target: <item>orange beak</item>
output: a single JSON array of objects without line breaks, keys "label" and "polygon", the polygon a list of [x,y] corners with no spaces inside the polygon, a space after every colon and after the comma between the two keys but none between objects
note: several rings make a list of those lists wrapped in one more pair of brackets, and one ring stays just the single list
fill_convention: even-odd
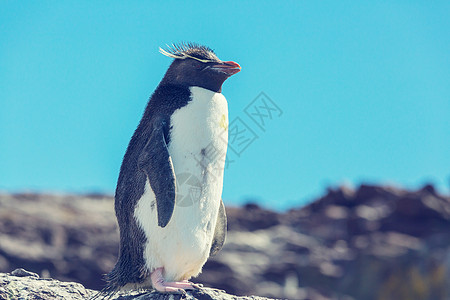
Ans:
[{"label": "orange beak", "polygon": [[231,76],[241,71],[241,67],[238,63],[231,61],[227,61],[217,64],[213,65],[211,68],[227,74],[229,76]]}]

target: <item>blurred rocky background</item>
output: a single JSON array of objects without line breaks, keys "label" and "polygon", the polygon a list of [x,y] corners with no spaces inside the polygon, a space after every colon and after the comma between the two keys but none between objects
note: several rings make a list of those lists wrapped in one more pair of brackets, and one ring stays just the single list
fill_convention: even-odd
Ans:
[{"label": "blurred rocky background", "polygon": [[[450,299],[450,197],[438,194],[432,186],[428,185],[417,191],[409,191],[391,187],[362,185],[356,189],[342,187],[328,190],[324,196],[308,205],[282,213],[266,210],[252,203],[242,207],[227,207],[229,227],[226,243],[222,251],[205,265],[203,273],[195,281],[239,295],[253,295],[292,299],[333,299],[394,300]],[[118,231],[113,209],[113,198],[101,195],[51,195],[50,194],[0,194],[0,272],[10,272],[19,267],[38,273],[42,277],[50,277],[63,281],[76,281],[91,289],[100,289],[103,284],[101,277],[114,266],[118,250]]]}]

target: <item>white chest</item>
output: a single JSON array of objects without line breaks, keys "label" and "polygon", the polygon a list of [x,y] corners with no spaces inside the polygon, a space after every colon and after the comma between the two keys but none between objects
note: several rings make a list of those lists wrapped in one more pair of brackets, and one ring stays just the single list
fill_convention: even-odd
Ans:
[{"label": "white chest", "polygon": [[171,219],[165,228],[161,228],[157,224],[156,210],[151,210],[151,203],[155,201],[155,196],[148,181],[146,185],[146,191],[139,201],[135,211],[136,219],[145,232],[148,242],[145,248],[145,257],[148,268],[151,270],[157,267],[165,267],[166,278],[179,279],[185,279],[198,274],[209,255],[219,208],[223,185],[223,175],[227,146],[228,112],[226,99],[222,94],[213,92],[199,87],[191,87],[191,101],[185,106],[175,111],[171,117],[170,141],[168,145],[168,149],[171,156],[176,178],[176,194],[175,207]]},{"label": "white chest", "polygon": [[227,147],[228,133],[227,135],[228,119],[228,113],[227,102],[225,98],[221,93],[217,93],[198,87],[191,87],[192,100],[189,104],[175,111],[171,118],[171,124],[169,150],[177,177],[183,174],[192,175],[201,182],[205,183],[211,176],[217,179],[222,180],[224,166]]}]

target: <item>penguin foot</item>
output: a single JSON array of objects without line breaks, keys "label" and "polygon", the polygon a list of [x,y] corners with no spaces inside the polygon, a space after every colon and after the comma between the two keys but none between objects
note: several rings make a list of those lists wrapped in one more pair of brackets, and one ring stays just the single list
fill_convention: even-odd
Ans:
[{"label": "penguin foot", "polygon": [[152,285],[156,290],[160,292],[177,293],[185,293],[185,290],[192,290],[200,288],[200,286],[186,280],[179,282],[168,282],[164,280],[163,273],[163,267],[156,269],[152,272],[151,277]]},{"label": "penguin foot", "polygon": [[199,289],[203,287],[204,287],[204,285],[199,283],[194,283],[187,280],[184,280],[181,282],[191,284],[194,288]]}]

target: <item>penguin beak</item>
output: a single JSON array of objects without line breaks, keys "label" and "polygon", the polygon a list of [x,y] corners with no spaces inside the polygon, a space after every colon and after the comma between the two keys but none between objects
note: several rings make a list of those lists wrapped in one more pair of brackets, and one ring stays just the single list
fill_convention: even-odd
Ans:
[{"label": "penguin beak", "polygon": [[215,70],[219,72],[224,73],[228,76],[231,76],[241,71],[241,67],[238,63],[231,61],[224,61],[226,62],[221,62],[212,66],[211,65],[211,69]]}]

